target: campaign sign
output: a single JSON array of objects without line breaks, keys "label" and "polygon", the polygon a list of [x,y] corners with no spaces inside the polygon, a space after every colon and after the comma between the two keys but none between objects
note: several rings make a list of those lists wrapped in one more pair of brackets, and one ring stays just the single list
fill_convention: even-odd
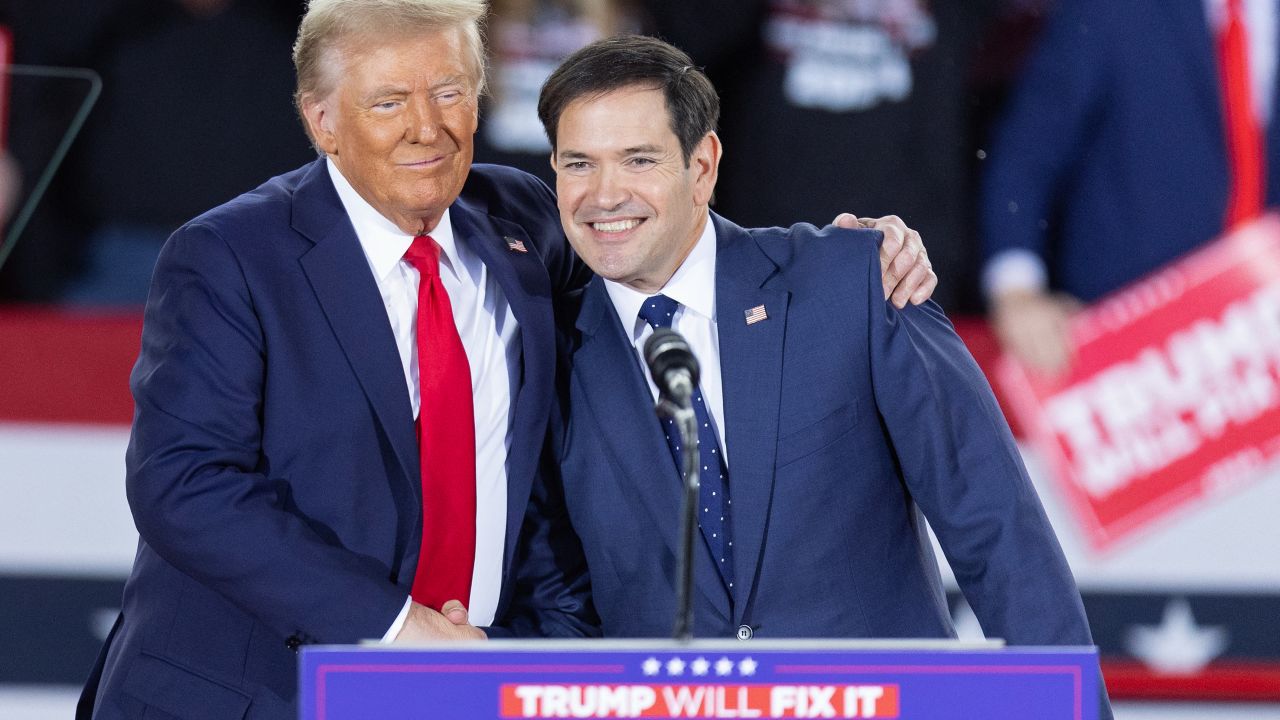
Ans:
[{"label": "campaign sign", "polygon": [[860,718],[1026,720],[1080,720],[1097,718],[1099,670],[1095,648],[954,649],[958,644],[929,643],[900,648],[859,649],[855,643],[811,642],[607,642],[498,641],[489,643],[400,650],[391,646],[304,648],[300,661],[300,715],[302,720],[532,718]]},{"label": "campaign sign", "polygon": [[1040,377],[1006,356],[996,375],[1012,412],[1048,458],[1095,547],[1100,549],[1177,508],[1254,481],[1280,457],[1280,219],[1270,215],[1224,237],[1079,313],[1072,321],[1073,364],[1069,372],[1059,378]]}]

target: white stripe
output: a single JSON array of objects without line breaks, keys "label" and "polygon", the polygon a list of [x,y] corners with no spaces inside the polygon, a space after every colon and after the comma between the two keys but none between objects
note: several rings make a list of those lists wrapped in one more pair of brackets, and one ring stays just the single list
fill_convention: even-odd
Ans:
[{"label": "white stripe", "polygon": [[45,575],[70,575],[94,577],[124,577],[129,573],[138,537],[126,502],[124,456],[130,430],[123,426],[0,423],[0,485],[4,490],[4,502],[0,503],[0,572]]}]

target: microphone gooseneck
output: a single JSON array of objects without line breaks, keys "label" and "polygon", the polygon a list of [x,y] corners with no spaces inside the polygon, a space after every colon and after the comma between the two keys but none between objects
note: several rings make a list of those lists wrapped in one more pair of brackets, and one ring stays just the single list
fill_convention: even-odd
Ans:
[{"label": "microphone gooseneck", "polygon": [[672,418],[680,434],[683,495],[676,583],[677,597],[673,636],[677,641],[688,642],[693,638],[693,616],[692,601],[694,538],[699,491],[699,450],[697,444],[697,421],[692,399],[699,380],[699,365],[686,340],[678,333],[668,328],[657,328],[645,343],[643,357],[661,397],[656,409],[659,415]]}]

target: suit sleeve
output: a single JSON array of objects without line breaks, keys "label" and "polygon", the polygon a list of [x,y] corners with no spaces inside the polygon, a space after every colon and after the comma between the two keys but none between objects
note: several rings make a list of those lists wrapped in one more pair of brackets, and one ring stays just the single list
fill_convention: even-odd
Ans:
[{"label": "suit sleeve", "polygon": [[169,564],[219,594],[284,637],[296,637],[302,642],[348,642],[383,636],[405,602],[405,591],[391,582],[386,564],[345,549],[331,531],[308,522],[292,503],[286,480],[271,476],[271,458],[263,457],[262,418],[267,346],[250,293],[234,253],[211,228],[190,224],[173,235],[159,257],[145,315],[141,352],[130,379],[136,410],[127,458],[127,495],[141,539]]},{"label": "suit sleeve", "polygon": [[966,597],[989,637],[1000,637],[1015,645],[1061,644],[1093,645],[1090,632],[1071,572],[1024,467],[1010,431],[982,373],[940,309],[931,302],[898,310],[884,300],[880,287],[880,267],[874,255],[867,256],[865,269],[873,395],[911,497],[928,519]]},{"label": "suit sleeve", "polygon": [[1047,256],[1047,224],[1055,215],[1055,201],[1065,190],[1075,158],[1089,147],[1088,138],[1107,106],[1108,55],[1106,34],[1113,31],[1105,7],[1109,0],[1063,0],[1052,15],[995,131],[982,181],[980,212],[983,258],[989,260],[1000,252],[1017,249],[1034,252],[1043,258]]}]

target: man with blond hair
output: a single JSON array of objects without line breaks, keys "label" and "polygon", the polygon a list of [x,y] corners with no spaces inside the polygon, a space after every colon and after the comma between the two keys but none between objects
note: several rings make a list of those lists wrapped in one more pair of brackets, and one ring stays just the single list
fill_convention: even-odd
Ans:
[{"label": "man with blond hair", "polygon": [[[508,168],[472,164],[472,140],[484,78],[479,24],[486,10],[483,0],[312,0],[295,44],[298,110],[320,158],[192,220],[173,234],[158,259],[146,311],[140,355],[130,380],[137,408],[127,456],[127,493],[141,539],[121,610],[80,703],[80,717],[295,718],[296,650],[305,643],[350,643],[369,638],[400,642],[484,637],[476,627],[502,618],[516,590],[510,577],[554,395],[554,306],[572,300],[589,275],[564,242],[553,195],[540,181]],[[888,274],[908,279],[901,298],[934,282],[923,261],[912,271],[918,240]],[[567,613],[539,620],[538,627],[576,621]],[[573,607],[564,597],[540,604]]]}]

